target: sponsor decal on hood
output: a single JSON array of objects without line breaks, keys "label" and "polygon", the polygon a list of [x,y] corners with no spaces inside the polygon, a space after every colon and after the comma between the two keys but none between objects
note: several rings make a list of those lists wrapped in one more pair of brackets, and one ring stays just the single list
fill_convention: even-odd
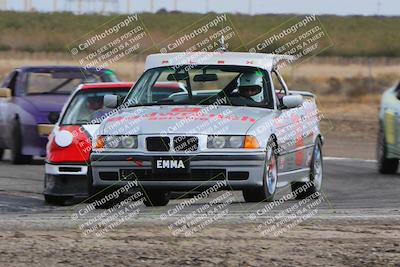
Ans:
[{"label": "sponsor decal on hood", "polygon": [[234,134],[244,134],[259,119],[271,114],[271,110],[259,108],[231,106],[183,106],[143,106],[127,109],[119,114],[105,120],[102,124],[99,134],[172,134],[176,133],[207,134],[223,134],[227,133]]}]

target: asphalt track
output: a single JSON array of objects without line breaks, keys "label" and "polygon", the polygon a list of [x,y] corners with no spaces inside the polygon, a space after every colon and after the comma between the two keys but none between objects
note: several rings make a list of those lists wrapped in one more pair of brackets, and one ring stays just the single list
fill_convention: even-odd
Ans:
[{"label": "asphalt track", "polygon": [[[336,220],[342,218],[368,220],[400,220],[400,174],[392,175],[382,175],[377,173],[375,160],[369,160],[333,157],[324,157],[324,177],[322,191],[322,200],[318,205],[318,212],[312,216],[313,219],[330,220]],[[77,200],[73,205],[58,207],[45,204],[41,195],[43,184],[43,160],[35,160],[34,165],[26,165],[14,166],[7,160],[0,163],[0,229],[8,230],[22,228],[55,229],[74,228],[103,212],[99,210],[94,210],[84,216],[73,218],[74,214],[86,207],[87,204],[78,204],[83,200]],[[291,199],[275,206],[267,212],[260,212],[268,203],[244,203],[241,192],[232,192],[233,200],[229,207],[229,212],[218,220],[224,223],[239,223],[256,222],[272,216],[276,216],[280,211],[290,208],[300,201]],[[202,199],[173,215],[160,219],[160,214],[167,214],[184,200],[173,200],[165,207],[142,207],[138,215],[123,223],[128,225],[165,224],[169,224],[181,216],[186,215],[190,213],[224,193],[223,191],[211,194],[207,199]],[[279,199],[291,191],[283,188],[275,198]]]}]

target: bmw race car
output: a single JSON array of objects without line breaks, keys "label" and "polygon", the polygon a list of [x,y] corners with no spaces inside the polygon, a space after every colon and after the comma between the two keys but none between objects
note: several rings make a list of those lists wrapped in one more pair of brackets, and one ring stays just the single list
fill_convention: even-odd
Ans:
[{"label": "bmw race car", "polygon": [[400,82],[386,91],[382,96],[379,115],[379,127],[377,147],[377,155],[378,169],[380,173],[389,174],[396,173],[398,168],[400,156]]},{"label": "bmw race car", "polygon": [[[133,82],[116,82],[114,83],[101,83],[83,84],[78,87],[72,95],[64,107],[59,120],[51,134],[47,146],[45,169],[44,196],[47,203],[58,204],[63,204],[69,199],[76,196],[87,196],[91,194],[91,186],[90,155],[92,148],[92,138],[103,119],[111,114],[114,110],[104,107],[103,102],[104,95],[111,94],[117,97],[119,102],[124,99],[128,92],[134,84]],[[177,93],[188,92],[181,84],[173,82],[157,83],[152,89],[153,93],[159,97],[166,97],[172,94]]]},{"label": "bmw race car", "polygon": [[[134,179],[145,192],[147,205],[167,205],[170,191],[184,191],[208,188],[224,181],[225,185],[218,189],[242,190],[245,202],[271,201],[279,187],[290,186],[298,199],[311,196],[320,191],[322,180],[322,135],[319,128],[319,116],[313,93],[289,91],[278,70],[279,63],[292,59],[288,56],[229,52],[213,53],[188,53],[155,54],[147,57],[144,73],[124,100],[129,104],[125,109],[103,121],[97,132],[91,157],[93,185],[98,190],[111,186],[122,186]],[[188,92],[172,94],[162,99],[156,98],[151,89],[156,82],[173,82],[183,83]],[[117,107],[117,97],[109,95],[104,98],[105,106]]]},{"label": "bmw race car", "polygon": [[102,83],[82,84],[75,90],[66,104],[61,114],[59,121],[50,135],[47,145],[47,153],[45,165],[44,196],[47,203],[58,204],[62,204],[67,200],[75,196],[85,196],[89,195],[88,182],[90,179],[90,153],[92,149],[92,138],[101,121],[111,110],[103,106],[103,96],[107,94],[112,94],[120,98],[124,98],[133,84],[132,82],[119,82],[117,83]]}]

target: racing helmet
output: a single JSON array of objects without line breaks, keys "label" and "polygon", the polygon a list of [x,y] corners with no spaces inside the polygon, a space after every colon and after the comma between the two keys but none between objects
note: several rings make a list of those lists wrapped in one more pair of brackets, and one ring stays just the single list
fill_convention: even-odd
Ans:
[{"label": "racing helmet", "polygon": [[238,80],[238,91],[240,95],[244,97],[249,98],[257,102],[261,102],[263,99],[263,94],[262,90],[263,86],[263,80],[262,75],[260,75],[256,73],[244,73],[242,74],[241,74]]},{"label": "racing helmet", "polygon": [[103,97],[101,96],[89,96],[91,97],[87,97],[87,102],[86,102],[88,110],[98,110],[102,108],[103,108]]}]

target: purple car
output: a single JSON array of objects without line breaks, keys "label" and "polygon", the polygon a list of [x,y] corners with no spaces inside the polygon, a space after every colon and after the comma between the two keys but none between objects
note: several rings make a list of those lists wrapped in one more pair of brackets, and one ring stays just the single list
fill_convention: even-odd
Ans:
[{"label": "purple car", "polygon": [[63,106],[71,93],[76,89],[78,85],[83,83],[106,82],[116,82],[118,79],[114,72],[108,69],[97,70],[94,68],[83,69],[78,66],[26,66],[14,70],[1,82],[0,89],[0,159],[2,158],[4,149],[11,149],[11,159],[12,163],[17,164],[29,163],[34,155],[45,156],[46,150],[47,137],[57,120]]}]

